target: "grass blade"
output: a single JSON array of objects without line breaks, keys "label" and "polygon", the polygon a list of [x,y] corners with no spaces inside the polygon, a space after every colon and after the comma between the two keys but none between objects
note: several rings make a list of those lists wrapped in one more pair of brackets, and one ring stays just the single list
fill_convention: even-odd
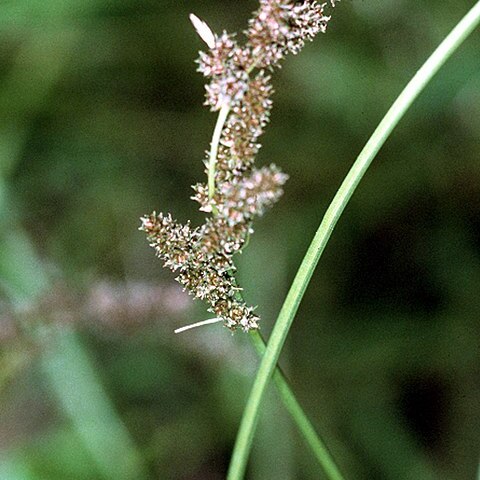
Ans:
[{"label": "grass blade", "polygon": [[228,480],[241,480],[244,476],[262,401],[269,381],[273,373],[291,325],[312,275],[337,222],[372,161],[389,136],[411,105],[435,74],[480,22],[480,0],[455,27],[417,72],[399,96],[380,123],[357,158],[336,194],[325,215],[305,256],[289,291],[271,335],[246,405],[237,437],[227,477]]}]

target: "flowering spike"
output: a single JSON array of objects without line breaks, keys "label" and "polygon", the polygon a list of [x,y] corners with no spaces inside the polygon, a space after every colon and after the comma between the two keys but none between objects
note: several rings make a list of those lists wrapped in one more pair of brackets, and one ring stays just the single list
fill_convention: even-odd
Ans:
[{"label": "flowering spike", "polygon": [[[273,92],[270,75],[266,71],[278,65],[287,53],[298,53],[307,40],[312,40],[317,33],[324,32],[330,17],[324,15],[325,4],[307,0],[301,3],[290,0],[260,0],[260,7],[248,24],[246,45],[241,46],[234,36],[224,32],[219,36],[215,35],[205,22],[191,13],[190,18],[197,32],[209,47],[209,52],[200,54],[198,69],[209,81],[206,87],[206,104],[214,111],[221,110],[218,133],[205,162],[206,172],[214,175],[209,178],[209,185],[202,183],[195,184],[193,199],[200,204],[200,210],[210,215],[202,225],[196,228],[176,222],[170,214],[153,214],[143,217],[140,229],[145,231],[150,244],[169,269],[177,273],[176,279],[191,295],[208,303],[210,311],[216,318],[199,324],[213,323],[219,319],[231,330],[241,329],[245,331],[258,328],[259,318],[242,298],[242,290],[236,283],[233,256],[242,251],[252,232],[252,221],[279,200],[288,177],[273,164],[267,167],[254,168],[254,160],[260,148],[259,140],[269,120]],[[212,157],[214,169],[210,172]]]}]

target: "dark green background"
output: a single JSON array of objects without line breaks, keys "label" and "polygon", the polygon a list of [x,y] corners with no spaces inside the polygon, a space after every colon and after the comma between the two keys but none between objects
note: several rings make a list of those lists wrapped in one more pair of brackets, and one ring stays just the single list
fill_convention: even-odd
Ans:
[{"label": "dark green background", "polygon": [[[148,474],[124,473],[123,478],[211,480],[224,478],[241,413],[258,364],[244,335],[213,326],[175,336],[172,329],[209,317],[204,306],[179,294],[171,274],[163,269],[138,229],[140,216],[153,210],[171,212],[179,221],[203,222],[189,186],[204,178],[202,162],[216,116],[203,107],[203,81],[193,62],[202,46],[187,18],[193,10],[217,32],[243,30],[256,1],[9,0],[0,3],[0,478],[4,480],[118,479],[114,472],[101,473],[86,440],[59,399],[70,396],[95,410],[95,394],[90,399],[88,385],[101,385],[119,416],[97,419],[116,443],[120,420],[127,428]],[[296,392],[348,479],[473,479],[477,474],[480,437],[480,35],[478,31],[469,38],[419,98],[378,155],[341,220],[310,284],[281,358]],[[257,224],[249,246],[238,259],[239,277],[249,303],[258,304],[264,333],[268,333],[301,260],[331,198],[368,137],[410,77],[472,4],[474,0],[344,0],[337,6],[328,31],[296,57],[289,57],[274,78],[274,109],[257,164],[275,163],[290,175],[283,199]],[[273,392],[264,406],[247,479],[276,480],[324,478]],[[99,456],[106,459],[112,446],[102,441]],[[83,370],[82,355],[89,355],[93,371]],[[122,469],[123,455],[113,456],[111,461]],[[74,417],[81,422],[83,409],[74,408]],[[49,354],[58,359],[53,369]],[[101,309],[102,298],[111,309]]]}]

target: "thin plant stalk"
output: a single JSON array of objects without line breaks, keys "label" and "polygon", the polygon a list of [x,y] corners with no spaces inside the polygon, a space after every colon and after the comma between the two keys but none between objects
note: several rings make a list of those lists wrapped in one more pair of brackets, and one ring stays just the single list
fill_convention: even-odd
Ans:
[{"label": "thin plant stalk", "polygon": [[269,381],[273,373],[295,315],[314,271],[337,222],[372,161],[391,133],[414,101],[437,72],[480,22],[480,2],[479,0],[442,42],[406,86],[380,123],[357,158],[329,206],[297,273],[285,300],[271,335],[248,399],[237,436],[228,473],[227,480],[241,480],[244,476],[256,426],[258,422],[260,408]]},{"label": "thin plant stalk", "polygon": [[[208,196],[211,201],[215,193],[215,177],[217,160],[218,150],[222,132],[231,109],[230,103],[224,103],[219,112],[213,134],[209,152],[208,175]],[[255,68],[260,59],[256,59],[246,71],[249,75]],[[215,208],[213,205],[212,210],[215,214]]]},{"label": "thin plant stalk", "polygon": [[65,327],[57,329],[42,326],[41,331],[40,337],[46,336],[43,342],[47,343],[41,361],[42,369],[56,398],[59,405],[88,451],[102,478],[106,480],[141,480],[149,478],[140,453],[136,448],[128,430],[120,418],[109,398],[95,369],[95,365],[86,347],[75,332]]},{"label": "thin plant stalk", "polygon": [[[278,365],[274,374],[274,381],[283,404],[297,426],[301,434],[312,451],[315,457],[324,470],[328,473],[331,480],[343,480],[341,475],[325,445],[315,430],[312,424],[303,410],[290,387],[287,379]],[[215,191],[215,170],[217,153],[222,131],[230,110],[229,104],[225,104],[221,109],[218,115],[212,140],[209,153],[208,179],[209,197],[212,198]],[[252,344],[262,359],[266,349],[266,343],[262,336],[258,330],[251,330],[249,336]],[[218,322],[220,319],[215,318],[177,329],[174,333],[179,333],[192,328],[206,324]],[[253,64],[249,71],[253,69]],[[213,207],[214,214],[216,213]]]},{"label": "thin plant stalk", "polygon": [[[327,474],[329,479],[334,480],[343,480],[342,476],[326,446],[315,430],[313,425],[301,407],[292,390],[285,375],[277,364],[273,375],[273,379],[283,404],[297,426],[301,434],[320,465]],[[249,337],[252,343],[260,357],[264,356],[267,344],[258,330],[253,330],[249,332]]]},{"label": "thin plant stalk", "polygon": [[[69,419],[76,434],[82,442],[101,478],[107,480],[141,480],[148,477],[140,455],[127,429],[118,415],[96,373],[90,354],[78,336],[66,328],[56,328],[39,318],[31,323],[23,322],[19,323],[20,331],[42,347],[40,365],[50,388],[65,417]],[[14,229],[0,238],[0,278],[7,291],[13,307],[21,309],[49,289],[49,279],[28,238],[20,229]],[[2,476],[0,467],[0,478],[7,478]],[[9,212],[1,212],[8,216]]]},{"label": "thin plant stalk", "polygon": [[209,199],[211,200],[214,194],[215,190],[215,174],[217,158],[218,149],[222,132],[227,118],[230,111],[230,107],[228,103],[225,103],[221,108],[218,115],[217,120],[212,138],[210,151],[209,155],[208,174],[208,185]]}]

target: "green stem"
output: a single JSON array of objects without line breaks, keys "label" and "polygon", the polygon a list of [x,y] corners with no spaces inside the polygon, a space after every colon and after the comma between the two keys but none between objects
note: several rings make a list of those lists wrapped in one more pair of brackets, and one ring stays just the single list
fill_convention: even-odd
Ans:
[{"label": "green stem", "polygon": [[[230,103],[225,103],[220,109],[212,138],[209,155],[208,172],[208,192],[209,200],[212,200],[215,193],[215,177],[217,160],[218,150],[222,132],[226,121],[231,109]],[[246,71],[248,75],[255,69],[259,59],[256,59]],[[215,213],[215,207],[212,207],[213,212]]]},{"label": "green stem", "polygon": [[[343,479],[328,451],[326,447],[316,432],[312,424],[306,415],[291,389],[285,376],[278,365],[274,375],[275,384],[285,407],[289,413],[307,442],[320,464],[329,475],[330,480],[343,480]],[[208,174],[208,192],[210,201],[213,197],[215,192],[215,177],[217,160],[218,148],[222,132],[227,118],[231,110],[230,105],[226,104],[220,110],[212,138],[211,146],[209,155]],[[266,349],[266,343],[258,331],[250,331],[250,338],[260,357],[263,357]],[[205,323],[214,323],[210,320],[206,322],[201,322],[176,330],[176,333],[192,328]],[[259,60],[258,58],[247,70],[248,75],[254,70]],[[217,214],[216,207],[212,206],[213,215]],[[243,248],[247,246],[250,237],[249,234]],[[238,293],[239,299],[243,302],[242,296]]]},{"label": "green stem", "polygon": [[33,333],[46,343],[41,360],[41,366],[61,409],[71,422],[77,434],[84,444],[103,479],[108,480],[141,480],[149,477],[143,463],[141,455],[136,448],[125,425],[119,417],[106,392],[96,371],[94,363],[86,347],[75,332],[65,328],[57,329],[42,325],[39,332]]},{"label": "green stem", "polygon": [[338,220],[370,164],[393,130],[413,102],[439,69],[468,36],[480,22],[480,0],[456,26],[433,53],[410,81],[384,117],[354,163],[330,205],[301,264],[283,305],[269,341],[257,374],[245,408],[231,459],[227,480],[241,480],[244,476],[262,401],[269,381],[273,373],[296,312],[316,266]]},{"label": "green stem", "polygon": [[[148,477],[139,452],[135,448],[134,443],[103,387],[100,379],[96,373],[94,364],[86,348],[78,337],[67,329],[55,328],[42,319],[35,318],[30,321],[19,322],[19,331],[35,342],[42,354],[39,360],[49,386],[65,416],[71,421],[76,433],[83,443],[101,477],[106,480],[140,480]],[[26,234],[18,228],[9,216],[14,210],[8,210],[0,213],[5,215],[5,220],[10,220],[8,228],[0,237],[0,280],[4,286],[15,310],[22,310],[47,291],[50,285],[48,274],[34,250]],[[0,466],[0,478],[7,478],[2,476]]]},{"label": "green stem", "polygon": [[225,103],[221,108],[219,113],[212,138],[209,156],[208,173],[208,195],[211,201],[213,197],[215,192],[215,176],[217,159],[218,149],[222,132],[227,118],[230,111],[230,107],[228,103]]},{"label": "green stem", "polygon": [[[344,480],[328,450],[326,446],[316,432],[313,426],[297,400],[289,385],[286,377],[279,366],[277,365],[273,375],[273,379],[282,401],[286,409],[289,413],[319,463],[327,474],[329,479],[334,480]],[[266,343],[258,330],[253,330],[249,332],[250,340],[261,357],[264,356],[266,349]]]},{"label": "green stem", "polygon": [[[312,425],[289,386],[286,378],[279,367],[277,367],[274,378],[278,391],[285,406],[319,462],[326,471],[331,473],[330,479],[334,480],[342,480],[342,478],[322,441],[315,431]],[[230,111],[229,105],[224,105],[220,111],[217,120],[211,144],[209,159],[208,181],[209,199],[213,197],[215,190],[215,181],[216,161],[221,134],[227,117]],[[266,344],[258,331],[251,331],[250,337],[253,344],[256,349],[262,358],[266,348]],[[207,322],[201,322],[176,330],[177,333]],[[254,63],[247,72],[250,73],[256,65]],[[217,214],[215,206],[213,209],[213,215]],[[240,301],[244,301],[239,293]],[[214,323],[210,319],[208,323]]]},{"label": "green stem", "polygon": [[[288,382],[287,378],[281,369],[279,365],[277,365],[274,372],[273,379],[282,401],[287,411],[291,416],[303,437],[321,466],[328,475],[330,480],[344,480],[328,450],[323,442],[316,432],[313,426],[295,396]],[[259,330],[249,330],[249,338],[261,359],[264,355],[266,350],[266,343]],[[243,297],[239,291],[236,296],[239,301],[244,302]],[[235,279],[232,275],[232,280],[235,285]]]}]

